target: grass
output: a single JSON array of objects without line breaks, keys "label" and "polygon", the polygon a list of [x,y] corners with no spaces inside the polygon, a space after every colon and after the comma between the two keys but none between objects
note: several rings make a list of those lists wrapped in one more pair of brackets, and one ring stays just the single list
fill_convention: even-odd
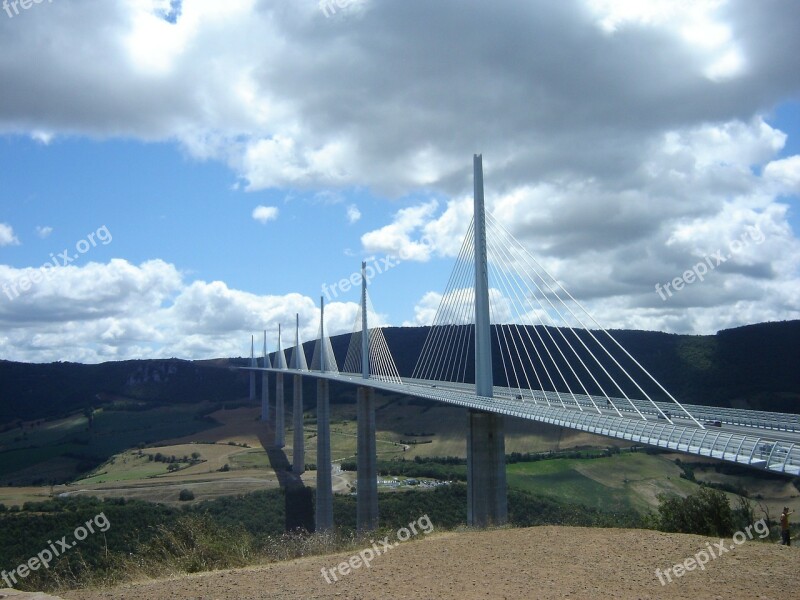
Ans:
[{"label": "grass", "polygon": [[[99,410],[95,412],[91,431],[86,417],[74,415],[58,421],[38,422],[0,434],[0,477],[16,485],[47,481],[69,482],[74,476],[79,462],[92,461],[96,464],[109,459],[116,454],[143,443],[147,444],[178,437],[195,434],[215,426],[211,422],[194,418],[201,406],[175,405],[157,407],[144,411],[127,411]],[[55,459],[71,457],[58,463],[64,468],[54,472],[51,464]]]},{"label": "grass", "polygon": [[676,493],[684,495],[696,489],[697,485],[679,478],[680,469],[664,457],[638,453],[624,453],[608,457],[591,459],[557,459],[507,465],[508,486],[547,496],[557,500],[572,502],[603,510],[615,510],[632,509],[642,513],[655,507],[658,493]]},{"label": "grass", "polygon": [[150,478],[168,473],[167,464],[160,462],[151,461],[145,456],[137,456],[135,452],[128,451],[114,457],[107,463],[98,468],[94,474],[82,479],[78,483],[85,485],[89,484],[131,481]]},{"label": "grass", "polygon": [[37,465],[65,455],[65,454],[81,452],[85,447],[81,445],[70,443],[64,443],[45,446],[35,446],[28,448],[21,448],[7,451],[0,454],[3,458],[0,461],[0,477],[5,477],[11,475],[16,472],[28,469]]},{"label": "grass", "polygon": [[252,449],[237,454],[230,457],[230,465],[233,468],[248,469],[267,469],[271,468],[269,457],[263,449]]}]

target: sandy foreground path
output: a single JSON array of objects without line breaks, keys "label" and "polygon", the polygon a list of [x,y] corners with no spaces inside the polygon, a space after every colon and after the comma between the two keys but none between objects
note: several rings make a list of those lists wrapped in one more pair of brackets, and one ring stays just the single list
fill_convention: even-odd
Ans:
[{"label": "sandy foreground path", "polygon": [[349,559],[352,553],[310,557],[262,566],[130,584],[107,590],[76,590],[62,595],[65,599],[164,600],[329,599],[497,599],[559,598],[646,599],[800,599],[800,550],[751,540],[739,545],[724,539],[724,548],[732,548],[706,564],[704,570],[695,569],[662,586],[655,572],[658,567],[663,571],[710,547],[718,554],[720,540],[691,535],[666,534],[651,531],[542,526],[526,529],[420,535],[376,557],[369,568],[363,566],[328,584],[321,574],[322,567],[331,568]]}]

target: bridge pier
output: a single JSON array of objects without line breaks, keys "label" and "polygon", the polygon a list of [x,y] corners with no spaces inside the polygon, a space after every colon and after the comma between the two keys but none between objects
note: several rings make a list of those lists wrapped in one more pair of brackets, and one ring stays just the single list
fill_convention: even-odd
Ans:
[{"label": "bridge pier", "polygon": [[329,381],[320,378],[317,383],[317,443],[316,472],[316,506],[315,515],[316,531],[330,531],[333,527],[333,514],[332,469],[330,438],[330,420]]},{"label": "bridge pier", "polygon": [[293,448],[292,453],[293,459],[292,472],[298,476],[305,471],[304,434],[303,409],[303,378],[299,375],[295,375],[293,385]]},{"label": "bridge pier", "polygon": [[269,387],[268,372],[263,370],[262,375],[262,386],[261,409],[261,418],[262,422],[269,422]]},{"label": "bridge pier", "polygon": [[376,449],[375,397],[373,388],[359,387],[357,393],[357,531],[369,531],[377,529],[378,525],[377,458]]},{"label": "bridge pier", "polygon": [[[261,405],[261,418],[262,422],[269,422],[269,379],[267,371],[262,371],[262,382]],[[264,329],[263,352],[263,368],[269,368],[271,365],[267,351],[267,343],[266,341],[267,333]]]},{"label": "bridge pier", "polygon": [[[249,399],[251,402],[256,400],[256,382],[255,371],[250,371],[249,376]],[[253,368],[257,366],[257,365],[254,353],[254,336],[251,336],[251,348],[250,367]]]},{"label": "bridge pier", "polygon": [[504,416],[496,414],[473,410],[468,410],[469,427],[467,436],[468,525],[476,527],[483,527],[506,524],[508,517],[506,486],[504,428]]},{"label": "bridge pier", "polygon": [[285,402],[284,391],[284,384],[283,373],[276,373],[276,414],[274,430],[274,446],[277,448],[283,448],[285,445],[285,417],[284,406]]}]

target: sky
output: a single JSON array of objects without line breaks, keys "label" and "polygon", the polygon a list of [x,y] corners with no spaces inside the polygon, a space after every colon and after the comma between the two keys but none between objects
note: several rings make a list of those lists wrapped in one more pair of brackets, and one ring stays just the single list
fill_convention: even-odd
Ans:
[{"label": "sky", "polygon": [[97,362],[136,358],[205,358],[249,355],[251,335],[267,329],[269,350],[275,350],[278,324],[284,327],[283,347],[293,345],[295,313],[305,341],[318,335],[320,296],[325,297],[328,333],[352,331],[359,293],[338,283],[358,271],[362,259],[382,269],[370,282],[371,299],[384,325],[430,324],[472,216],[472,155],[482,153],[487,209],[605,326],[701,335],[746,324],[800,318],[800,4],[795,0],[436,0],[291,0],[44,0],[24,6],[12,1],[0,5],[0,360]]}]

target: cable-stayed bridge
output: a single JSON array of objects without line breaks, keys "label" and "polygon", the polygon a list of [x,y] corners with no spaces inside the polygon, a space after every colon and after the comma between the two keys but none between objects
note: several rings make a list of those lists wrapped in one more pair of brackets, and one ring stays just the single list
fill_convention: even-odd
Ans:
[{"label": "cable-stayed bridge", "polygon": [[271,419],[268,374],[275,373],[275,446],[285,445],[283,375],[294,375],[294,437],[293,470],[299,474],[304,470],[302,380],[309,376],[317,382],[317,530],[333,527],[331,473],[329,382],[338,381],[358,386],[358,445],[357,518],[359,529],[374,529],[378,522],[374,391],[379,390],[461,406],[467,409],[468,522],[473,525],[503,524],[507,519],[504,428],[505,417],[520,418],[789,475],[800,475],[800,415],[682,404],[606,329],[484,208],[482,158],[474,156],[474,215],[411,378],[401,377],[380,327],[368,326],[376,320],[367,289],[366,263],[362,263],[361,302],[345,359],[338,363],[325,328],[324,304],[321,299],[319,332],[309,367],[299,335],[299,321],[295,325],[295,344],[287,363],[279,329],[277,350],[269,359],[265,331],[262,362],[259,366],[251,339],[250,396],[255,399],[255,373],[262,371],[262,421]]}]

